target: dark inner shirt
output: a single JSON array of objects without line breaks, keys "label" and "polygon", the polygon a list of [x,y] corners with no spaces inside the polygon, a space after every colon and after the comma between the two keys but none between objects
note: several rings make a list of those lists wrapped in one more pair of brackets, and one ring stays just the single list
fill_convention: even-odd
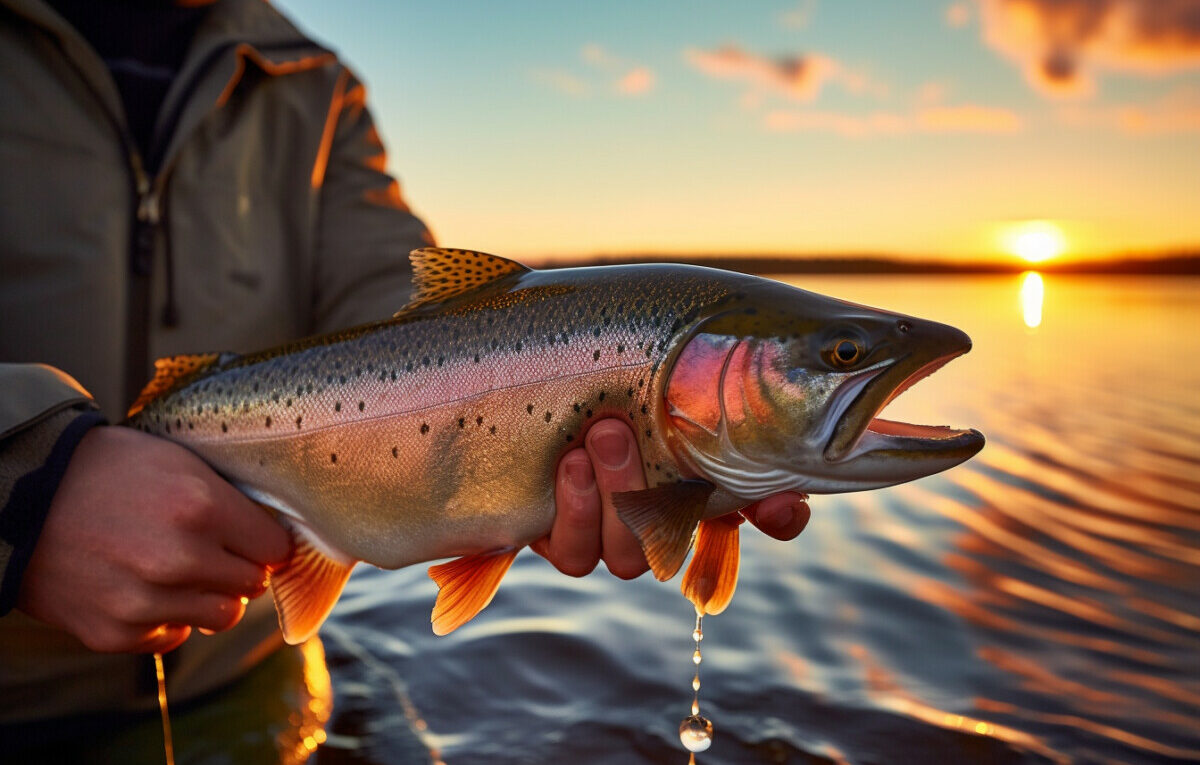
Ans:
[{"label": "dark inner shirt", "polygon": [[130,133],[149,170],[154,173],[161,148],[152,144],[155,123],[170,85],[178,73],[186,53],[211,4],[186,0],[48,0],[49,4],[62,16],[92,45],[109,69],[121,96]]}]

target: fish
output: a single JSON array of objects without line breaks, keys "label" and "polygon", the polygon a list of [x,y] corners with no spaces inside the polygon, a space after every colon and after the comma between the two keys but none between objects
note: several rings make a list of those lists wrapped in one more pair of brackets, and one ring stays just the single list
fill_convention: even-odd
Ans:
[{"label": "fish", "polygon": [[430,618],[434,633],[450,633],[487,606],[518,551],[549,532],[554,518],[553,479],[556,463],[600,418],[622,418],[636,434],[648,489],[614,494],[616,512],[637,538],[657,580],[670,580],[695,548],[681,587],[703,613],[718,613],[733,596],[740,553],[736,526],[719,518],[777,492],[830,493],[869,490],[928,476],[966,461],[985,445],[978,430],[896,423],[877,416],[890,401],[972,346],[966,334],[947,325],[849,303],[759,277],[687,264],[651,264],[535,270],[503,257],[466,250],[428,247],[412,252],[413,294],[392,318],[252,353],[214,352],[162,358],[124,424],[183,445],[287,526],[295,548],[290,562],[269,574],[284,639],[297,644],[318,631],[359,560],[388,570],[448,558],[428,570],[440,589]]}]

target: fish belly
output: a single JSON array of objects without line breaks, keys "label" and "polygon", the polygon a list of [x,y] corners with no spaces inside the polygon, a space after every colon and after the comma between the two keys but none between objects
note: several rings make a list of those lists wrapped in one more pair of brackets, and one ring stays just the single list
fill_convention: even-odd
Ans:
[{"label": "fish belly", "polygon": [[[322,540],[344,554],[385,568],[527,544],[549,532],[554,517],[553,490],[556,462],[567,449],[580,445],[587,426],[601,417],[618,416],[630,420],[643,404],[633,392],[645,371],[640,365],[492,389],[477,395],[405,411],[306,429],[277,437],[195,444],[193,448],[227,478],[310,526]],[[646,442],[645,452],[652,456],[661,450]]]}]

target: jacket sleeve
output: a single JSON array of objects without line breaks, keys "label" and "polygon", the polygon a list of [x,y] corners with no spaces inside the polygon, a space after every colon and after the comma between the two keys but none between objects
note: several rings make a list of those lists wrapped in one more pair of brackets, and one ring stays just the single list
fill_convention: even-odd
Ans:
[{"label": "jacket sleeve", "polygon": [[22,577],[38,539],[52,500],[75,448],[88,430],[104,421],[90,395],[71,377],[52,367],[36,364],[0,364],[0,617],[15,606]]},{"label": "jacket sleeve", "polygon": [[386,171],[387,155],[366,105],[365,87],[345,68],[338,79],[325,129],[322,151],[313,172],[313,182],[318,191],[318,229],[316,239],[315,283],[316,331],[329,331],[390,316],[408,301],[412,275],[407,255],[411,250],[432,245],[434,240],[423,222],[411,213],[401,194],[399,184]]}]

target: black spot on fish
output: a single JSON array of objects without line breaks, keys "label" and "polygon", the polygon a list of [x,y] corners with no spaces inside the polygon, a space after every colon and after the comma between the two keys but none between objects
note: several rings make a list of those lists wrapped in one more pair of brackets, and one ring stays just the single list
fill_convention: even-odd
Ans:
[{"label": "black spot on fish", "polygon": [[340,401],[335,403],[335,412],[340,412],[341,410],[341,403]]},{"label": "black spot on fish", "polygon": [[593,334],[595,337],[599,337],[601,333],[601,331],[600,327],[597,327],[593,329]]},{"label": "black spot on fish", "polygon": [[270,428],[272,424],[272,419],[269,415],[265,420],[265,427]]},{"label": "black spot on fish", "polygon": [[640,378],[638,382],[638,387],[640,388],[644,387],[644,378]]},{"label": "black spot on fish", "polygon": [[479,363],[480,361],[480,356],[477,352],[474,356],[474,363]]},{"label": "black spot on fish", "polygon": [[458,422],[458,426],[460,429],[465,427],[465,418],[459,418]]},{"label": "black spot on fish", "polygon": [[633,397],[634,393],[634,389],[631,387],[627,389],[627,397]]},{"label": "black spot on fish", "polygon": [[481,416],[477,416],[476,421],[477,426],[481,426],[483,421],[483,417]]},{"label": "black spot on fish", "polygon": [[599,360],[600,355],[600,351],[596,350],[593,354],[593,360]]},{"label": "black spot on fish", "polygon": [[175,422],[175,425],[177,429],[182,429],[182,422],[181,420],[177,418]]},{"label": "black spot on fish", "polygon": [[618,354],[622,354],[624,352],[625,348],[624,344],[618,344],[617,348],[617,352]]},{"label": "black spot on fish", "polygon": [[293,402],[294,401],[290,398],[289,397],[286,401],[286,405],[287,407],[291,407]]},{"label": "black spot on fish", "polygon": [[661,465],[657,463],[654,464],[654,469],[657,471],[661,471]]},{"label": "black spot on fish", "polygon": [[581,410],[581,406],[578,402],[573,405],[574,412],[579,413]]},{"label": "black spot on fish", "polygon": [[593,410],[591,409],[587,409],[585,413],[585,416],[590,418],[593,414]]},{"label": "black spot on fish", "polygon": [[546,411],[544,417],[545,421],[548,423],[550,422],[552,418],[552,414],[550,411]]},{"label": "black spot on fish", "polygon": [[392,454],[393,458],[398,458],[398,447],[393,445],[392,450]]},{"label": "black spot on fish", "polygon": [[523,349],[523,345],[521,341],[517,341],[515,345],[515,350],[519,352]]},{"label": "black spot on fish", "polygon": [[569,434],[568,433],[565,437],[565,441],[569,442],[573,441],[573,435]]},{"label": "black spot on fish", "polygon": [[427,433],[431,427],[426,423],[422,423],[420,427],[420,433],[423,435]]},{"label": "black spot on fish", "polygon": [[534,405],[530,402],[527,406],[527,413],[532,414],[534,409]]},{"label": "black spot on fish", "polygon": [[336,463],[337,461],[337,457],[336,453],[331,453],[331,463]]},{"label": "black spot on fish", "polygon": [[302,416],[298,416],[295,421],[296,423],[297,429],[300,429],[302,424]]},{"label": "black spot on fish", "polygon": [[188,421],[187,425],[189,430],[193,430],[194,428],[194,426],[192,422],[190,421]]},{"label": "black spot on fish", "polygon": [[605,394],[606,395],[604,391],[601,391],[598,395],[598,400],[602,402],[605,398]]},{"label": "black spot on fish", "polygon": [[221,429],[223,433],[227,433],[228,432],[228,428],[227,423],[223,422],[221,424]]},{"label": "black spot on fish", "polygon": [[365,407],[365,403],[364,401],[360,401],[359,400],[358,405],[359,412],[364,411]]},{"label": "black spot on fish", "polygon": [[430,358],[427,356],[422,359],[422,364],[425,366],[429,366],[430,362]]},{"label": "black spot on fish", "polygon": [[443,366],[444,362],[444,357],[440,356],[439,356],[437,360],[437,364],[439,368],[440,367]]},{"label": "black spot on fish", "polygon": [[489,431],[491,434],[495,434],[497,430],[497,426],[494,425],[490,426]]},{"label": "black spot on fish", "polygon": [[646,429],[645,432],[646,437],[649,438],[651,437],[652,433],[651,429]]},{"label": "black spot on fish", "polygon": [[641,413],[644,415],[648,413],[648,408],[646,405],[642,405],[641,409]]}]

